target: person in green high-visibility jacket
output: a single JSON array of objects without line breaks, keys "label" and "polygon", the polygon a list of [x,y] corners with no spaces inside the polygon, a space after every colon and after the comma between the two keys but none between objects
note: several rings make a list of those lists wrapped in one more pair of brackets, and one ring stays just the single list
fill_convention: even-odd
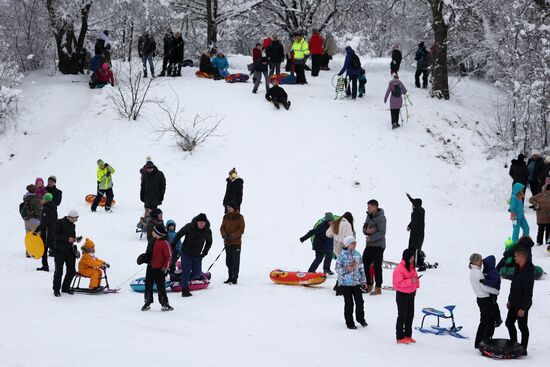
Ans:
[{"label": "person in green high-visibility jacket", "polygon": [[97,194],[92,204],[91,211],[96,212],[97,207],[105,194],[106,196],[105,212],[111,212],[111,204],[114,196],[112,188],[113,186],[112,174],[115,174],[115,169],[110,165],[99,159],[97,162],[98,167],[97,172]]},{"label": "person in green high-visibility jacket", "polygon": [[305,69],[307,58],[310,54],[309,47],[308,43],[302,35],[298,33],[294,34],[294,42],[291,48],[292,53],[292,57],[296,75],[296,84],[307,84],[305,73]]}]

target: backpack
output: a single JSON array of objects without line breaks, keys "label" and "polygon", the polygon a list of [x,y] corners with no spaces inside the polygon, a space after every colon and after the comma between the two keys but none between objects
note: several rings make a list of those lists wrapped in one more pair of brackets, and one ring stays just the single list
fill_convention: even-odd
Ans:
[{"label": "backpack", "polygon": [[400,84],[395,84],[392,91],[391,92],[392,97],[401,97],[402,93],[401,87]]},{"label": "backpack", "polygon": [[19,212],[21,216],[24,220],[28,220],[31,218],[33,214],[29,204],[30,200],[30,198],[25,198],[21,204],[20,202],[19,208]]},{"label": "backpack", "polygon": [[361,63],[359,57],[354,53],[351,58],[351,66],[355,69],[359,71],[361,70]]}]

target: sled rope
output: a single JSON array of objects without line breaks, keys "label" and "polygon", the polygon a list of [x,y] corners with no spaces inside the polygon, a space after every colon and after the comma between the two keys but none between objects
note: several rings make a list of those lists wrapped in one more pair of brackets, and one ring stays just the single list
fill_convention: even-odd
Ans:
[{"label": "sled rope", "polygon": [[225,250],[225,245],[222,249],[222,250],[218,255],[212,264],[208,267],[207,272],[211,271],[210,270],[220,257],[221,255]]}]

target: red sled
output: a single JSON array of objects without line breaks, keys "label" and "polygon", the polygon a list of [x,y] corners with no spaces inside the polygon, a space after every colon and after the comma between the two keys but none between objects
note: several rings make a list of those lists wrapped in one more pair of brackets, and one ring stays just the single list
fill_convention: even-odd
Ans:
[{"label": "red sled", "polygon": [[249,78],[249,75],[241,73],[237,73],[235,74],[231,74],[225,77],[225,81],[229,83],[243,82],[247,82]]},{"label": "red sled", "polygon": [[[91,205],[95,199],[96,197],[97,196],[93,194],[89,194],[85,196],[85,201],[89,204]],[[99,206],[104,207],[106,203],[106,198],[107,197],[103,196],[100,202]],[[111,206],[114,206],[116,203],[117,202],[113,199],[111,203]]]},{"label": "red sled", "polygon": [[215,75],[200,71],[197,71],[195,74],[196,76],[200,78],[204,78],[213,79]]}]

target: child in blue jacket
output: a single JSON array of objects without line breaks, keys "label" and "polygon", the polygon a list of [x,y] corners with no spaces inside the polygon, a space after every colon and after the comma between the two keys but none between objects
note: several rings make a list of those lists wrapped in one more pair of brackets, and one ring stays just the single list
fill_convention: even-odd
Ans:
[{"label": "child in blue jacket", "polygon": [[347,236],[343,241],[344,246],[342,251],[336,261],[336,270],[338,274],[338,282],[345,301],[344,312],[346,324],[349,329],[357,329],[353,319],[354,302],[355,304],[355,314],[357,322],[363,327],[367,326],[364,315],[364,306],[361,285],[366,286],[366,277],[362,257],[360,253],[356,250],[356,241],[354,236]]},{"label": "child in blue jacket", "polygon": [[[485,277],[485,280],[480,280],[485,286],[500,290],[501,280],[500,273],[495,269],[496,261],[495,257],[491,255],[483,259],[483,273]],[[500,311],[497,300],[498,295],[491,293],[490,297],[493,304],[493,311],[495,323],[496,328],[502,324],[502,320]]]},{"label": "child in blue jacket", "polygon": [[[172,263],[170,269],[170,273],[175,273],[176,264],[177,260],[181,255],[182,244],[180,240],[176,244],[175,248],[172,249],[173,256],[172,257]],[[176,229],[176,225],[175,221],[171,220],[168,220],[166,224],[168,240],[169,243],[172,244],[177,232]]]}]

